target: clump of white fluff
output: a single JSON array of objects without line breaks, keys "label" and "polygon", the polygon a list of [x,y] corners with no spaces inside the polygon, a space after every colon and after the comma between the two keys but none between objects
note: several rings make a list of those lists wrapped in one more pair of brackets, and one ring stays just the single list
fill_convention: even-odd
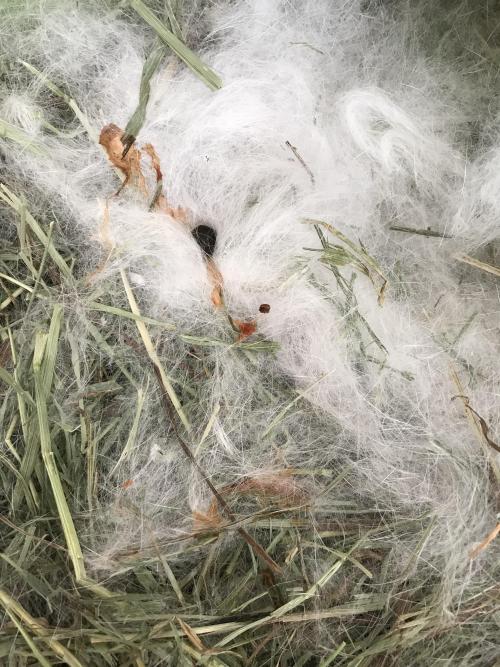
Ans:
[{"label": "clump of white fluff", "polygon": [[[279,344],[275,357],[262,352],[250,360],[230,347],[205,347],[199,352],[210,372],[192,377],[190,344],[179,344],[178,333],[212,339],[227,337],[227,321],[210,306],[210,285],[201,253],[186,229],[125,192],[109,203],[110,237],[117,250],[93,283],[93,290],[125,267],[146,315],[176,326],[157,335],[158,352],[184,400],[193,428],[195,450],[210,419],[212,427],[197,451],[200,463],[218,486],[285,468],[338,471],[348,464],[351,496],[384,513],[430,518],[420,543],[399,533],[392,542],[394,577],[441,578],[440,611],[452,614],[470,579],[480,575],[482,559],[491,558],[489,550],[471,564],[469,553],[490,531],[495,521],[488,471],[490,452],[466,418],[453,373],[459,375],[470,403],[496,433],[500,432],[500,405],[495,385],[500,371],[498,287],[495,278],[459,263],[455,256],[498,240],[500,151],[496,145],[469,161],[465,128],[473,113],[469,98],[458,99],[461,77],[442,63],[429,64],[410,37],[424,22],[393,18],[387,10],[359,2],[248,2],[218,3],[201,15],[211,40],[198,43],[202,57],[223,78],[223,88],[214,93],[171,56],[153,79],[147,117],[138,144],[151,142],[161,160],[166,196],[218,231],[215,260],[223,276],[227,309],[238,319],[257,318],[258,334]],[[119,440],[104,458],[103,541],[91,545],[99,566],[118,567],[129,544],[147,549],[158,539],[166,540],[188,532],[193,512],[205,512],[212,497],[182,456],[174,433],[166,431],[154,381],[145,384],[124,408],[128,426],[140,404],[140,421],[131,452],[116,464],[126,442]],[[149,43],[147,30],[100,11],[57,9],[38,14],[23,46],[38,68],[72,95],[96,132],[108,122],[124,127],[137,103],[141,69]],[[17,166],[66,212],[76,243],[86,244],[84,265],[90,274],[104,258],[99,242],[105,201],[119,184],[102,149],[84,133],[51,134],[43,124],[52,120],[39,84],[19,85],[1,110],[48,148],[43,160],[27,153],[17,156]],[[390,280],[383,306],[377,303],[377,288],[358,272],[349,309],[332,272],[319,261],[319,239],[310,219],[325,221],[367,249]],[[311,496],[310,521],[320,521],[335,504],[337,490],[318,477],[306,486]],[[189,400],[189,385],[196,381],[198,400]],[[440,234],[442,238],[411,234],[412,229]],[[291,400],[282,401],[279,387],[288,387]],[[272,306],[268,314],[257,313],[261,302]],[[125,491],[119,483],[130,478],[134,483]],[[308,169],[297,158],[287,143],[295,147]],[[192,35],[197,35],[196,18],[191,18]],[[374,335],[356,319],[358,312]]]}]

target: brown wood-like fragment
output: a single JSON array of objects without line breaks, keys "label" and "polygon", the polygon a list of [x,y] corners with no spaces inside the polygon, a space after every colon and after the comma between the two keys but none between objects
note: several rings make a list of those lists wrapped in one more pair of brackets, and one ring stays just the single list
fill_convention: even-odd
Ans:
[{"label": "brown wood-like fragment", "polygon": [[472,560],[476,558],[483,550],[487,548],[492,541],[500,534],[500,522],[496,526],[486,537],[476,548],[471,551],[469,558]]},{"label": "brown wood-like fragment", "polygon": [[[141,168],[141,151],[132,144],[127,151],[123,142],[125,138],[123,130],[115,124],[111,123],[102,128],[99,138],[99,142],[106,151],[108,158],[115,168],[122,172],[124,179],[115,196],[119,194],[125,186],[130,185],[137,188],[147,200],[150,196],[145,177]],[[152,167],[156,180],[156,187],[148,209],[152,210],[156,208],[178,221],[184,223],[189,221],[188,211],[179,206],[175,207],[171,206],[163,193],[163,177],[160,160],[153,146],[148,143],[143,147],[143,151],[150,157]]]},{"label": "brown wood-like fragment", "polygon": [[[124,144],[127,138],[123,130],[114,123],[110,123],[102,128],[99,138],[99,142],[106,151],[108,158],[115,168],[123,174],[124,180],[114,196],[119,194],[125,186],[130,185],[137,188],[146,199],[150,199],[149,210],[157,209],[170,217],[183,224],[189,224],[191,216],[187,210],[179,206],[174,208],[169,203],[163,191],[163,174],[159,157],[151,143],[144,144],[143,151],[151,159],[151,167],[155,175],[156,185],[152,199],[141,166],[142,152],[133,144]],[[223,278],[210,253],[205,252],[205,260],[208,276],[212,287],[210,296],[213,306],[217,309],[224,308],[223,285]],[[100,241],[108,251],[108,255],[102,264],[86,279],[90,284],[98,274],[102,272],[108,261],[113,247],[109,233],[109,210],[106,202],[103,223],[100,230]],[[238,334],[237,342],[241,342],[256,332],[257,325],[255,320],[245,321],[233,319],[228,315],[229,321]],[[269,312],[270,308],[269,304],[262,304],[259,311],[265,313]]]},{"label": "brown wood-like fragment", "polygon": [[232,322],[235,326],[239,332],[237,342],[242,342],[247,338],[254,334],[257,329],[257,325],[255,320],[248,321],[244,321],[236,319],[232,319]]},{"label": "brown wood-like fragment", "polygon": [[115,167],[122,172],[125,178],[116,194],[119,194],[126,185],[130,184],[137,188],[144,196],[148,195],[146,184],[140,166],[141,152],[132,145],[124,157],[124,146],[122,142],[123,130],[116,125],[112,123],[102,128],[99,138],[99,143],[103,146],[106,151],[108,158]]},{"label": "brown wood-like fragment", "polygon": [[[278,505],[285,509],[293,506],[304,505],[309,502],[309,494],[294,480],[292,470],[283,470],[278,472],[259,475],[248,476],[237,482],[222,487],[218,492],[223,498],[248,496],[260,499],[276,499]],[[195,530],[218,529],[224,524],[223,517],[219,514],[217,499],[213,498],[206,512],[193,511],[193,517]]]},{"label": "brown wood-like fragment", "polygon": [[[169,395],[165,392],[161,372],[161,368],[153,361],[153,368],[158,381],[161,392],[162,401],[168,418],[172,426],[177,440],[183,452],[198,474],[208,487],[214,496],[215,501],[231,521],[236,521],[236,517],[232,513],[228,505],[223,497],[218,491],[207,474],[197,460],[190,447],[179,433],[176,422],[172,401]],[[257,541],[240,525],[236,530],[259,558],[276,574],[281,574],[281,568]]]},{"label": "brown wood-like fragment", "polygon": [[459,395],[452,398],[461,398],[464,404],[465,408],[471,412],[477,419],[483,436],[488,445],[496,451],[500,453],[500,445],[498,444],[489,437],[489,433],[490,429],[488,425],[482,416],[470,405],[468,397],[463,395]]},{"label": "brown wood-like fragment", "polygon": [[223,297],[223,278],[217,266],[211,257],[205,257],[206,266],[209,279],[212,285],[211,300],[216,309],[222,308],[224,304]]},{"label": "brown wood-like fragment", "polygon": [[291,471],[285,469],[275,473],[268,473],[261,475],[248,476],[236,483],[223,488],[222,493],[241,495],[254,495],[260,497],[268,498],[273,497],[278,499],[281,507],[288,507],[292,505],[303,504],[308,501],[308,496],[303,488],[298,485],[295,480]]},{"label": "brown wood-like fragment", "polygon": [[196,532],[221,528],[224,522],[218,510],[218,504],[216,501],[210,503],[207,513],[195,510],[192,514],[193,518],[193,527]]},{"label": "brown wood-like fragment", "polygon": [[157,208],[171,217],[180,222],[185,223],[189,222],[189,214],[185,209],[179,206],[174,208],[169,203],[163,191],[163,175],[160,160],[152,144],[149,143],[144,145],[143,150],[151,158],[151,163],[156,179],[156,187],[154,195],[149,207],[150,210]]}]

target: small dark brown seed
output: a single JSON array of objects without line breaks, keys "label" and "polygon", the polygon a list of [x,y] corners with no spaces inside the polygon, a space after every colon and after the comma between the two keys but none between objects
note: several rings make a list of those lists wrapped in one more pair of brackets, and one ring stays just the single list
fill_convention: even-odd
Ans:
[{"label": "small dark brown seed", "polygon": [[271,308],[269,304],[263,303],[265,304],[261,304],[259,308],[259,312],[264,313],[269,313]]}]

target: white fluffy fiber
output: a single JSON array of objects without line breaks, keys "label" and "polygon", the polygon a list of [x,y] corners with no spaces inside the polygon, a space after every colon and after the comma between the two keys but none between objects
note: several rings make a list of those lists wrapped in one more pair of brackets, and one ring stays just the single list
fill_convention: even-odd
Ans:
[{"label": "white fluffy fiber", "polygon": [[[213,414],[213,426],[200,451],[200,461],[219,486],[286,467],[337,471],[351,465],[349,493],[332,488],[319,475],[304,483],[312,497],[309,519],[320,523],[337,501],[354,501],[407,517],[433,517],[432,526],[420,545],[400,534],[393,542],[394,581],[399,575],[442,578],[441,611],[452,613],[465,589],[495,552],[494,543],[472,562],[468,555],[497,523],[490,472],[495,456],[468,420],[452,372],[458,373],[470,403],[490,427],[491,438],[500,433],[499,279],[455,259],[464,252],[495,265],[500,215],[500,144],[495,129],[491,72],[465,48],[460,55],[452,29],[439,45],[429,21],[458,22],[468,5],[433,12],[432,3],[382,3],[307,1],[240,0],[194,6],[187,20],[193,46],[224,81],[221,90],[212,92],[172,55],[152,80],[152,93],[138,145],[150,142],[160,156],[167,198],[218,230],[215,259],[223,276],[229,313],[241,319],[257,318],[258,334],[280,344],[275,357],[258,353],[252,362],[224,346],[202,349],[211,374],[196,379],[202,399],[186,406],[194,428],[195,445]],[[111,121],[124,128],[137,103],[141,70],[151,35],[137,16],[135,26],[98,7],[60,3],[32,7],[32,25],[14,49],[72,95],[96,131]],[[172,433],[165,438],[156,385],[148,384],[137,438],[130,458],[115,467],[124,440],[103,456],[103,468],[114,473],[100,479],[107,498],[102,507],[103,541],[92,545],[94,563],[113,569],[125,565],[128,545],[147,548],[154,537],[166,540],[190,530],[192,511],[206,511],[211,496],[184,460]],[[227,336],[227,320],[210,305],[210,285],[200,251],[184,226],[158,212],[149,212],[142,199],[126,192],[110,201],[110,235],[117,248],[91,290],[125,267],[144,314],[174,324],[179,332],[215,339]],[[60,222],[84,253],[82,276],[98,268],[105,255],[99,239],[105,201],[119,184],[102,148],[84,133],[51,135],[43,124],[53,118],[42,83],[27,76],[1,104],[1,116],[24,129],[49,150],[42,159],[23,152],[16,157],[17,166],[65,216]],[[366,353],[380,360],[375,364],[362,355],[348,315],[337,306],[345,300],[331,272],[319,260],[319,238],[307,219],[323,220],[364,246],[390,279],[383,306],[371,282],[359,273],[353,285],[358,309],[388,351],[386,358],[364,332]],[[177,347],[176,332],[166,331],[156,341],[169,375],[188,384],[189,346]],[[285,406],[272,396],[284,384],[302,393],[273,432],[262,436]],[[68,295],[84,356],[87,339],[81,301]],[[445,238],[429,237],[389,229],[393,226],[436,231]],[[122,408],[129,427],[136,407],[133,393]],[[125,504],[120,481],[133,479]],[[295,146],[313,178],[285,143]],[[271,304],[270,314],[258,314],[260,303]]]}]

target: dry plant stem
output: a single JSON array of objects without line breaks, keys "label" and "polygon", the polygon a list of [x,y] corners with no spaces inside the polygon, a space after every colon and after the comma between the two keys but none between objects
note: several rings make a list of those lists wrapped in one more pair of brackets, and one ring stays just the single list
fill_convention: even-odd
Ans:
[{"label": "dry plant stem", "polygon": [[[235,521],[236,519],[226,502],[197,461],[188,445],[181,436],[177,428],[171,406],[170,397],[164,390],[160,368],[153,361],[153,367],[160,386],[163,405],[171,423],[178,441],[185,455],[202,479],[207,485],[214,496],[225,513],[231,521]],[[237,531],[252,549],[259,558],[276,574],[281,574],[281,568],[249,534],[244,528],[238,526]]]},{"label": "dry plant stem", "polygon": [[[66,648],[58,641],[51,637],[52,631],[45,628],[5,591],[0,588],[0,603],[11,617],[16,617],[46,644],[58,658],[64,661],[70,667],[83,667],[82,663]],[[48,660],[46,664],[52,664]]]},{"label": "dry plant stem", "polygon": [[455,259],[461,262],[482,270],[493,275],[500,277],[500,268],[494,266],[471,257],[467,255],[455,255]]},{"label": "dry plant stem", "polygon": [[481,430],[483,436],[488,445],[496,451],[500,453],[500,446],[489,437],[489,427],[483,417],[480,416],[476,410],[473,409],[469,402],[469,398],[466,396],[457,396],[453,398],[460,398],[462,399],[467,410],[468,410],[475,416],[479,423]]},{"label": "dry plant stem", "polygon": [[[359,247],[340,231],[332,225],[320,220],[308,219],[304,221],[308,224],[312,224],[321,226],[338,238],[346,245],[358,260],[377,275],[383,281],[379,289],[378,287],[378,304],[382,307],[384,300],[386,291],[389,285],[388,280],[375,260],[367,253],[363,247]],[[371,277],[369,270],[367,274]]]},{"label": "dry plant stem", "polygon": [[106,588],[96,583],[87,577],[82,551],[73,519],[66,498],[52,448],[47,406],[47,400],[53,380],[62,314],[62,309],[61,305],[55,305],[53,312],[50,328],[47,334],[38,331],[35,341],[35,347],[33,361],[33,369],[35,381],[35,397],[39,429],[41,454],[49,479],[57,509],[73,567],[76,581],[80,584],[86,586],[99,596],[108,598],[112,595]]},{"label": "dry plant stem", "polygon": [[151,79],[163,60],[167,47],[160,42],[155,45],[145,61],[142,72],[141,79],[138,105],[125,128],[125,132],[123,137],[124,149],[122,156],[124,158],[135,141],[146,118],[146,112],[151,90]]},{"label": "dry plant stem", "polygon": [[216,90],[222,87],[222,81],[218,75],[201,61],[199,57],[188,48],[176,35],[166,28],[150,9],[140,0],[131,0],[131,6],[143,19],[147,23],[153,28],[163,42],[169,46],[179,58],[181,58],[191,70],[201,78],[211,90]]},{"label": "dry plant stem", "polygon": [[[47,250],[48,254],[66,279],[71,279],[71,272],[66,262],[56,249],[49,237],[44,231],[40,225],[28,211],[25,210],[26,222],[37,238]],[[19,214],[23,211],[23,203],[21,199],[4,184],[0,182],[0,199]]]},{"label": "dry plant stem", "polygon": [[150,211],[156,208],[181,223],[187,224],[191,216],[188,211],[179,206],[175,208],[170,205],[166,197],[163,193],[163,177],[160,160],[153,146],[149,143],[143,146],[143,151],[151,158],[151,165],[155,173],[156,181],[156,188],[148,208]]},{"label": "dry plant stem", "polygon": [[222,308],[224,304],[223,293],[223,280],[222,275],[211,257],[207,257],[205,258],[208,276],[212,285],[211,299],[215,308]]},{"label": "dry plant stem", "polygon": [[125,178],[115,194],[116,197],[129,183],[138,188],[141,193],[146,197],[148,196],[145,180],[140,167],[141,154],[139,150],[132,146],[124,156],[124,147],[122,142],[123,130],[111,122],[102,129],[99,136],[99,142],[104,148],[110,160],[114,166],[122,172]]},{"label": "dry plant stem", "polygon": [[[282,605],[269,614],[234,631],[227,636],[216,645],[223,647],[242,634],[250,629],[254,629],[263,625],[276,622],[294,622],[307,620],[309,612],[305,612],[302,614],[287,614],[292,610],[301,605],[318,594],[319,592],[342,567],[349,558],[352,553],[359,545],[362,540],[359,540],[347,553],[339,554],[339,558],[308,590]],[[325,618],[332,617],[332,610],[324,610],[311,612],[313,618],[321,618],[323,613]],[[375,605],[373,609],[380,608],[380,599],[375,598],[373,601]]]},{"label": "dry plant stem", "polygon": [[[38,648],[29,634],[24,628],[21,623],[9,607],[4,607],[6,613],[21,635],[24,639],[26,643],[29,647],[34,657],[42,667],[51,667],[51,663],[45,658]],[[1,596],[1,590],[0,592],[0,598]]]},{"label": "dry plant stem", "polygon": [[[206,482],[210,489],[229,518],[234,521],[235,517],[230,511],[227,504],[199,465],[189,447],[179,434],[175,424],[175,419],[171,412],[170,406],[174,407],[187,432],[191,433],[191,426],[184,412],[177,396],[163,369],[146,326],[142,321],[136,319],[136,324],[142,339],[144,346],[153,365],[154,370],[160,384],[164,404],[171,419],[178,440],[186,456],[192,463],[202,478]],[[280,573],[281,569],[256,541],[255,541],[243,528],[238,527],[237,531],[256,553],[271,569],[275,573]],[[134,314],[139,316],[140,312],[125,272],[121,269],[121,275],[131,310]]]},{"label": "dry plant stem", "polygon": [[315,178],[313,173],[298,151],[296,147],[292,145],[290,141],[286,140],[285,145],[290,149],[309,176],[309,177],[313,186],[315,183]]},{"label": "dry plant stem", "polygon": [[412,234],[421,235],[427,237],[446,239],[453,238],[449,235],[430,229],[423,229],[413,228],[396,225],[392,225],[388,228],[393,231],[397,231]]},{"label": "dry plant stem", "polygon": [[37,155],[42,155],[46,154],[44,150],[25,132],[21,129],[6,122],[0,118],[0,138],[6,138],[22,147],[23,149],[28,150]]},{"label": "dry plant stem", "polygon": [[34,75],[53,93],[64,101],[73,112],[89,136],[93,141],[97,142],[97,136],[96,132],[90,123],[86,115],[80,109],[74,100],[51,82],[45,75],[32,65],[20,59],[20,62],[28,71]]},{"label": "dry plant stem", "polygon": [[[123,181],[113,196],[118,196],[126,186],[131,185],[137,188],[146,200],[151,198],[141,166],[141,150],[135,147],[133,142],[127,150],[123,142],[125,138],[123,130],[112,122],[102,128],[99,137],[99,143],[105,150],[108,157],[120,176],[123,175]],[[159,157],[151,144],[146,144],[142,150],[151,158],[151,165],[156,177],[156,188],[149,205],[149,210],[157,209],[168,215],[177,221],[186,224],[189,219],[189,213],[180,207],[175,208],[170,205],[162,191],[163,185],[163,177]]]},{"label": "dry plant stem", "polygon": [[468,399],[465,395],[465,391],[459,376],[455,368],[450,364],[450,371],[452,379],[460,393],[456,396],[462,401],[464,407],[464,411],[470,423],[478,435],[479,441],[495,477],[497,484],[500,484],[500,469],[497,464],[494,456],[491,452],[491,444],[486,438],[484,428],[486,426],[486,435],[489,431],[485,423],[483,424],[476,412],[470,407]]},{"label": "dry plant stem", "polygon": [[[47,471],[68,546],[69,551],[77,581],[86,581],[86,574],[83,556],[71,514],[67,503],[52,449],[46,402],[46,397],[52,383],[52,375],[54,367],[53,355],[48,356],[45,363],[44,357],[48,340],[48,335],[39,333],[36,340],[33,364],[37,410],[39,424],[41,453]],[[60,322],[62,314],[61,307],[54,309],[53,321]],[[53,335],[57,344],[59,329],[57,324],[56,331]]]},{"label": "dry plant stem", "polygon": [[[166,392],[185,428],[189,434],[191,431],[191,425],[169,380],[161,364],[146,326],[142,320],[136,319],[136,325],[149,358],[160,375],[162,388]],[[133,314],[140,316],[141,314],[136,301],[125,271],[122,269],[120,273],[130,307]]]},{"label": "dry plant stem", "polygon": [[482,551],[488,547],[491,542],[500,534],[500,522],[495,527],[477,547],[471,552],[470,557],[471,560],[475,559]]}]

